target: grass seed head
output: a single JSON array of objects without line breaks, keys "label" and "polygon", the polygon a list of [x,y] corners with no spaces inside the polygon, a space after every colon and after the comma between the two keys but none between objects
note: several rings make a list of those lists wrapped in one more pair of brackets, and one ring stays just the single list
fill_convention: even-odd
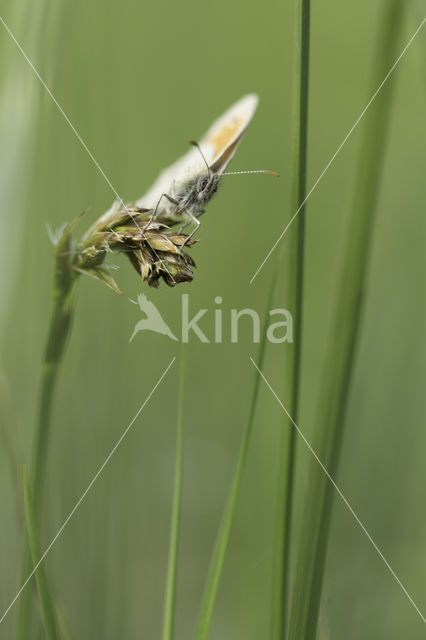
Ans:
[{"label": "grass seed head", "polygon": [[192,281],[194,262],[184,248],[192,246],[196,241],[188,239],[188,235],[171,232],[169,227],[158,221],[150,221],[151,211],[133,206],[121,207],[116,202],[112,208],[97,220],[84,236],[76,248],[72,266],[76,271],[99,279],[115,290],[120,292],[104,261],[109,253],[122,253],[126,255],[142,280],[150,286],[157,288],[161,279],[169,286],[174,286],[179,283]]}]

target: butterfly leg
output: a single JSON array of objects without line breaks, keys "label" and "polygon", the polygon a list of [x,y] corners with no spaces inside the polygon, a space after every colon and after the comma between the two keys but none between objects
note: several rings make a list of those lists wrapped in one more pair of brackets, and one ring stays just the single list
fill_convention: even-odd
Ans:
[{"label": "butterfly leg", "polygon": [[186,237],[181,247],[182,248],[187,244],[196,232],[201,224],[197,217],[192,214],[191,212],[187,211],[185,211],[187,215],[190,219],[190,221],[188,224],[192,223],[196,224],[196,226],[192,232]]},{"label": "butterfly leg", "polygon": [[163,197],[167,198],[169,201],[177,206],[179,205],[179,202],[166,193],[163,193],[160,197],[154,210],[150,217],[149,221],[148,222],[147,227],[149,227],[152,223],[155,220],[160,203]]},{"label": "butterfly leg", "polygon": [[[183,225],[180,228],[178,232],[179,235],[187,226],[189,226],[192,222],[193,221],[188,221],[190,222],[187,222]],[[198,219],[204,212],[205,214],[205,210],[201,210],[197,215],[196,213],[196,218]]]},{"label": "butterfly leg", "polygon": [[[185,240],[182,247],[189,241],[197,230],[201,223],[199,222],[198,218],[204,211],[199,212],[197,217],[185,208],[180,208],[179,213],[185,213],[189,217],[190,221],[181,228],[183,228],[187,226],[192,223],[196,223],[196,227],[191,233]],[[181,207],[181,203],[168,194],[164,192],[160,197],[154,210],[149,220],[148,225],[149,226],[155,218],[162,198],[164,197],[168,199],[171,203],[176,205],[177,209]]]}]

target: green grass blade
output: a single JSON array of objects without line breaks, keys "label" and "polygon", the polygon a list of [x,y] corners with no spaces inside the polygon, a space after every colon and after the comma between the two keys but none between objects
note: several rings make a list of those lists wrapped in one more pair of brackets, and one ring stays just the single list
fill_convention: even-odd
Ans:
[{"label": "green grass blade", "polygon": [[[236,510],[237,503],[247,459],[259,389],[260,375],[256,372],[253,386],[248,415],[244,430],[235,471],[217,536],[201,604],[196,636],[196,640],[205,640],[208,633],[224,562]],[[275,289],[276,277],[275,273],[268,294],[258,358],[259,367],[262,368],[266,343],[266,331],[268,314],[271,307]]]},{"label": "green grass blade", "polygon": [[[76,282],[76,276],[71,271],[69,263],[72,223],[64,231],[56,246],[54,272],[52,287],[52,306],[49,327],[42,368],[37,412],[33,439],[30,469],[33,495],[33,510],[37,520],[43,511],[45,476],[51,432],[52,414],[53,403],[58,375],[66,344],[70,334],[73,308],[73,298]],[[32,622],[32,592],[26,588],[18,600],[18,614],[16,636],[17,640],[27,640]],[[21,573],[22,584],[26,579],[31,570],[31,554],[25,541],[23,551]]]},{"label": "green grass blade", "polygon": [[176,583],[178,552],[180,533],[181,504],[182,494],[183,470],[184,419],[184,405],[187,350],[187,344],[182,341],[181,348],[181,353],[179,383],[178,400],[176,446],[174,488],[171,528],[165,602],[163,633],[163,640],[172,640],[174,636],[174,627],[176,594]]},{"label": "green grass blade", "polygon": [[63,640],[75,640],[75,639],[71,630],[69,622],[64,610],[61,606],[57,605],[56,608],[57,619],[58,621],[59,637]]},{"label": "green grass blade", "polygon": [[[273,639],[285,638],[287,633],[287,616],[289,584],[289,568],[295,459],[296,449],[296,433],[290,421],[285,416],[283,428],[278,481],[278,501],[274,535],[274,560],[271,610],[272,614],[271,635]],[[306,165],[307,159],[309,54],[310,22],[310,0],[296,0],[295,5],[296,21],[295,38],[294,89],[292,127],[293,135],[290,216],[294,215],[306,198]],[[293,311],[294,331],[294,342],[287,345],[285,369],[284,396],[291,415],[297,420],[298,414],[302,336],[303,277],[305,233],[305,206],[303,206],[294,221],[289,234],[289,241],[282,249],[286,258],[286,305]]]},{"label": "green grass blade", "polygon": [[[35,572],[36,583],[41,605],[42,617],[46,640],[58,640],[57,624],[54,606],[49,592],[46,575],[44,571],[43,562],[37,568]],[[32,563],[35,568],[41,557],[40,546],[37,531],[33,504],[28,479],[27,469],[24,465],[23,475],[25,515],[28,540]]]},{"label": "green grass blade", "polygon": [[[383,164],[391,101],[393,79],[390,79],[376,99],[365,119],[355,196],[349,227],[345,258],[333,317],[332,330],[323,377],[321,398],[313,444],[313,448],[332,477],[336,474],[343,432],[345,410],[349,393],[357,342],[360,331],[361,313],[381,170]],[[297,567],[290,620],[289,640],[312,640],[316,635],[333,494],[334,489],[315,460],[312,459],[304,512],[301,525]],[[385,14],[380,22],[380,30],[374,63],[374,89],[381,82],[396,58],[402,19],[402,3],[398,0],[393,0],[386,5]]]}]

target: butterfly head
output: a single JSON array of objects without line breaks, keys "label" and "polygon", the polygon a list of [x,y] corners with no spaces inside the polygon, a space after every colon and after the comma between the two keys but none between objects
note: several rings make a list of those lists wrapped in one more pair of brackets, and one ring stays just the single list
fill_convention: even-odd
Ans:
[{"label": "butterfly head", "polygon": [[197,179],[195,187],[196,194],[196,198],[200,205],[206,204],[213,196],[217,190],[220,178],[218,174],[210,172],[209,174],[200,175]]},{"label": "butterfly head", "polygon": [[211,172],[202,172],[189,180],[183,184],[179,199],[182,210],[189,209],[194,212],[202,211],[215,194],[217,190],[220,178],[219,174]]},{"label": "butterfly head", "polygon": [[192,179],[186,189],[187,195],[186,201],[189,206],[194,206],[201,209],[208,203],[215,194],[217,190],[221,175],[221,172],[212,169],[209,165],[198,143],[191,140],[191,144],[197,148],[205,165],[205,171],[201,172]]}]

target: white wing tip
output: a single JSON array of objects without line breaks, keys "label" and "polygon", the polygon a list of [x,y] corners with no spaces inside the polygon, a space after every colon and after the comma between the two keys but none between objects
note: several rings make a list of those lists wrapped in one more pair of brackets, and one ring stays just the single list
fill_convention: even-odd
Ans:
[{"label": "white wing tip", "polygon": [[246,108],[254,112],[258,106],[259,100],[259,96],[255,93],[249,93],[241,98],[234,106],[238,106],[240,108]]},{"label": "white wing tip", "polygon": [[253,92],[242,97],[230,106],[213,124],[205,137],[208,137],[211,132],[220,124],[235,116],[240,117],[242,116],[247,125],[256,111],[259,100],[259,96]]},{"label": "white wing tip", "polygon": [[248,94],[247,94],[244,96],[243,96],[242,100],[246,99],[252,101],[256,104],[258,103],[259,99],[259,95],[253,92]]}]

